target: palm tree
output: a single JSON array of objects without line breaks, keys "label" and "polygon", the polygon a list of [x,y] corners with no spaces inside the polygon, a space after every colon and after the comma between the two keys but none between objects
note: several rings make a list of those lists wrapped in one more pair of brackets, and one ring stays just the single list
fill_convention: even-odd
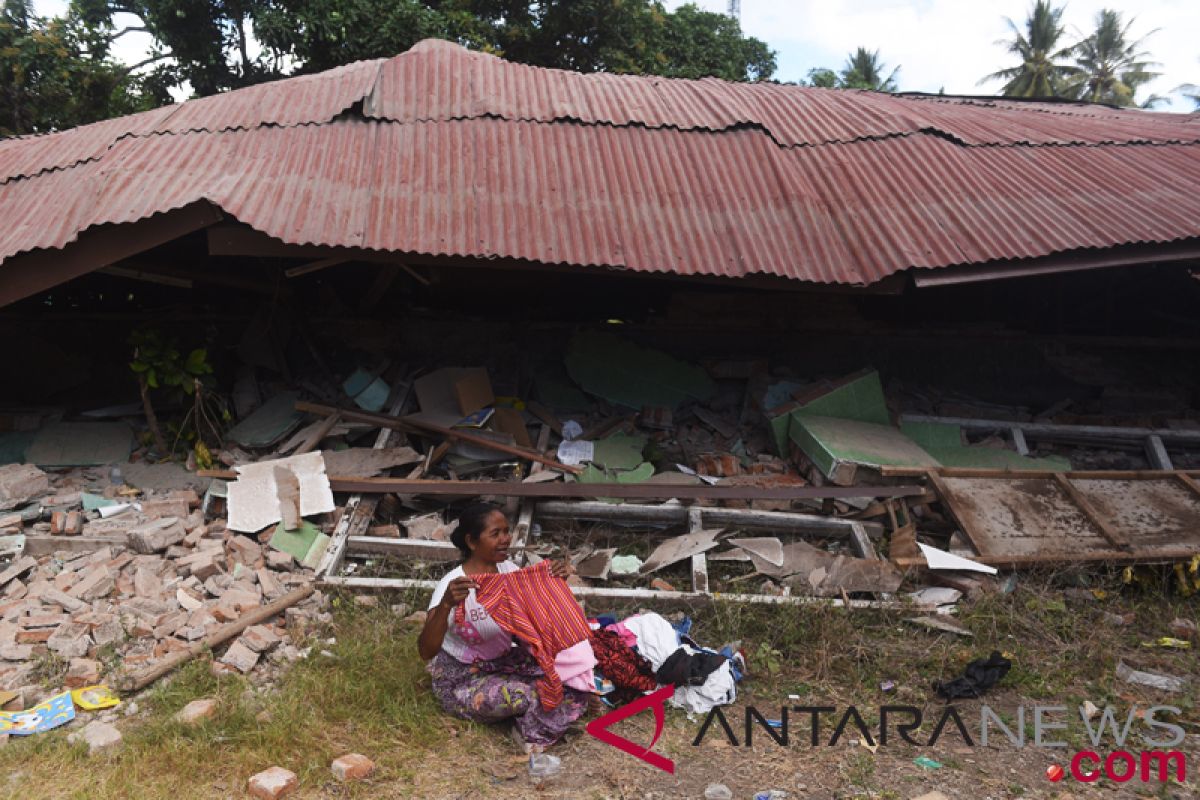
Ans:
[{"label": "palm tree", "polygon": [[1089,102],[1128,106],[1135,105],[1134,96],[1139,87],[1161,74],[1149,70],[1156,63],[1148,60],[1149,54],[1139,49],[1146,38],[1128,41],[1128,32],[1134,21],[1123,24],[1120,12],[1104,8],[1097,14],[1095,31],[1076,46],[1076,62],[1081,71],[1071,83],[1078,90],[1078,98]]},{"label": "palm tree", "polygon": [[886,65],[879,60],[879,51],[871,52],[860,46],[856,51],[848,56],[846,64],[840,74],[838,80],[838,88],[853,88],[884,92],[895,92],[897,88],[895,78],[899,70],[898,66],[885,78]]},{"label": "palm tree", "polygon": [[1005,45],[1008,51],[1020,57],[1021,64],[991,74],[980,80],[980,84],[999,79],[1006,81],[1001,94],[1010,97],[1045,98],[1069,96],[1069,83],[1081,71],[1076,67],[1061,62],[1073,55],[1074,45],[1058,47],[1066,29],[1061,22],[1063,7],[1053,7],[1048,0],[1036,0],[1025,24],[1024,33],[1010,17],[1005,19],[1014,37],[1010,40],[1000,40],[996,43]]}]

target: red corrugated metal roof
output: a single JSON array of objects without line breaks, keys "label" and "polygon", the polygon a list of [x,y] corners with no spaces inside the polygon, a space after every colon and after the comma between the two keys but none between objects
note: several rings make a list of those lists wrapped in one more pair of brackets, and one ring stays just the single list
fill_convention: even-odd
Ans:
[{"label": "red corrugated metal roof", "polygon": [[286,242],[480,258],[509,257],[555,263],[717,276],[774,275],[816,282],[870,284],[902,270],[1036,257],[1067,251],[1200,238],[1200,126],[1195,115],[1167,115],[1096,107],[908,97],[766,85],[570,73],[513,64],[442,42],[424,42],[402,56],[264,85],[52,135],[0,142],[0,260],[31,249],[63,247],[89,226],[136,221],[204,198],[250,226]]}]

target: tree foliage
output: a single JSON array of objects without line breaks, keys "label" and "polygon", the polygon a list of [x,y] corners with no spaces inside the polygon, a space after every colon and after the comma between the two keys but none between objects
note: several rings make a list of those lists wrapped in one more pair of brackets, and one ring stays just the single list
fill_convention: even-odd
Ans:
[{"label": "tree foliage", "polygon": [[993,73],[981,79],[980,83],[999,79],[1006,81],[1001,93],[1007,97],[1041,98],[1066,97],[1072,93],[1072,87],[1082,72],[1079,68],[1065,62],[1075,51],[1075,45],[1061,45],[1066,30],[1061,19],[1065,7],[1054,7],[1049,0],[1036,0],[1022,30],[1011,18],[1005,18],[1013,38],[996,42],[1021,59],[1019,64]]},{"label": "tree foliage", "polygon": [[897,91],[896,77],[900,69],[899,65],[888,72],[887,65],[882,61],[878,50],[870,51],[863,47],[859,47],[849,54],[840,73],[828,68],[816,68],[809,71],[805,85],[821,88],[860,89],[891,93]]},{"label": "tree foliage", "polygon": [[1134,21],[1123,22],[1121,13],[1104,8],[1097,14],[1095,31],[1076,46],[1075,55],[1080,72],[1068,91],[1084,101],[1122,106],[1135,106],[1135,93],[1142,86],[1160,74],[1150,70],[1155,65],[1141,48],[1145,39],[1130,40],[1129,31]]},{"label": "tree foliage", "polygon": [[109,58],[109,48],[114,36],[106,26],[93,24],[73,7],[64,17],[46,18],[33,13],[28,0],[6,0],[0,8],[0,136],[46,132],[75,126],[155,106],[157,88],[142,78],[132,77],[129,69]]}]

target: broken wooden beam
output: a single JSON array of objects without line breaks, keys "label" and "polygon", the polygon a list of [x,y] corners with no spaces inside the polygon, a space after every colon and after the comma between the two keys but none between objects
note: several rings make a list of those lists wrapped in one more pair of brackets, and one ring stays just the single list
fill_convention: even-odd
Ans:
[{"label": "broken wooden beam", "polygon": [[316,589],[311,582],[297,588],[269,605],[257,608],[238,619],[223,626],[210,635],[180,651],[171,654],[158,664],[119,683],[119,689],[130,694],[139,691],[203,652],[213,649],[238,636],[248,628],[262,623],[309,597]]},{"label": "broken wooden beam", "polygon": [[554,469],[576,475],[582,473],[581,468],[564,464],[533,450],[505,444],[474,434],[410,418],[403,418],[307,402],[299,400],[294,407],[299,411],[317,415],[327,415],[340,412],[344,420],[362,422],[392,429],[430,433],[464,442],[526,460],[542,463]]},{"label": "broken wooden beam", "polygon": [[1113,527],[1095,508],[1092,504],[1069,479],[1061,474],[1055,474],[1055,482],[1071,501],[1096,528],[1109,543],[1122,549],[1129,550],[1132,546],[1128,539]]}]

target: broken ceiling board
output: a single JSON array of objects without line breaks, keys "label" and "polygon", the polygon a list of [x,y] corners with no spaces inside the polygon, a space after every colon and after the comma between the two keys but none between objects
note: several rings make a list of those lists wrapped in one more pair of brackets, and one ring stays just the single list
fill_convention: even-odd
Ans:
[{"label": "broken ceiling board", "polygon": [[957,425],[932,422],[914,422],[902,421],[900,428],[902,433],[920,446],[944,466],[954,467],[1006,469],[1038,469],[1052,471],[1066,471],[1072,469],[1069,460],[1059,456],[1036,458],[1021,455],[1011,450],[981,445],[964,445],[961,427]]},{"label": "broken ceiling board", "polygon": [[828,565],[835,558],[831,554],[803,541],[795,541],[782,546],[782,563],[776,564],[750,551],[746,551],[750,556],[758,572],[769,577],[780,578],[786,576],[800,574],[807,576],[814,570]]},{"label": "broken ceiling board", "polygon": [[228,486],[228,526],[230,530],[248,533],[256,532],[281,521],[282,517],[277,498],[278,488],[275,481],[274,468],[282,467],[295,473],[299,479],[300,491],[300,512],[303,517],[333,511],[335,507],[321,452],[314,452],[292,457],[243,465],[236,468],[239,478]]},{"label": "broken ceiling board", "polygon": [[686,400],[706,401],[716,394],[716,384],[703,369],[674,358],[661,351],[644,348],[607,332],[583,331],[572,337],[565,363],[571,378],[586,391],[617,405],[639,411],[645,406],[661,406],[673,409]]},{"label": "broken ceiling board", "polygon": [[740,561],[744,562],[752,560],[750,554],[746,551],[739,547],[733,547],[729,549],[715,553],[707,553],[707,559],[711,561]]},{"label": "broken ceiling board", "polygon": [[729,540],[727,544],[739,547],[747,552],[758,556],[775,566],[782,566],[784,562],[783,543],[776,537],[762,537],[760,538],[748,538]]},{"label": "broken ceiling board", "polygon": [[[1200,550],[1200,507],[1167,479],[1146,480],[1086,477],[1073,472],[1070,482],[1087,500],[1091,509],[1081,509],[1055,479],[1047,477],[977,478],[941,476],[939,492],[980,552],[980,560],[990,564],[1101,561],[1123,562],[1186,558]],[[1131,551],[1113,546],[1087,512],[1099,512],[1105,524],[1130,542]]]},{"label": "broken ceiling board", "polygon": [[616,548],[605,548],[594,551],[581,559],[574,565],[576,574],[582,577],[603,580],[607,579],[611,568],[612,560],[617,552]]},{"label": "broken ceiling board", "polygon": [[857,466],[879,467],[885,465],[895,465],[935,467],[939,465],[936,459],[897,429],[891,426],[834,417],[802,415],[794,411],[790,427],[790,436],[795,443],[835,485],[850,485],[853,481]]},{"label": "broken ceiling board", "polygon": [[176,462],[167,462],[156,464],[142,462],[116,464],[127,484],[143,490],[166,491],[192,489],[202,494],[211,481],[187,470],[183,465]]},{"label": "broken ceiling board", "polygon": [[608,470],[631,470],[643,463],[642,453],[647,443],[647,437],[634,435],[616,434],[593,442],[593,452],[592,463]]},{"label": "broken ceiling board", "polygon": [[917,541],[916,546],[919,550],[920,558],[924,560],[929,569],[935,570],[974,571],[992,575],[997,574],[996,568],[980,563],[969,558],[935,548]]},{"label": "broken ceiling board", "polygon": [[133,436],[130,427],[123,422],[56,422],[39,430],[25,452],[25,460],[29,463],[44,467],[93,466],[127,462],[133,445]]},{"label": "broken ceiling board", "polygon": [[497,407],[492,418],[492,423],[495,429],[511,436],[518,447],[533,448],[534,443],[529,434],[525,420],[520,411],[513,408],[503,407]]},{"label": "broken ceiling board", "polygon": [[863,592],[892,593],[899,589],[904,577],[895,566],[885,561],[867,559],[839,554],[827,568],[824,578],[813,586],[813,592],[819,596],[836,596],[842,593]]},{"label": "broken ceiling board", "polygon": [[420,462],[424,457],[409,447],[402,446],[378,449],[370,448],[351,448],[343,450],[330,450],[322,451],[326,475],[365,477],[373,476],[393,467]]},{"label": "broken ceiling board", "polygon": [[1107,520],[1112,527],[1138,548],[1173,546],[1190,542],[1200,551],[1200,497],[1175,477],[1135,480],[1091,479],[1074,477],[1069,480],[1096,511]]},{"label": "broken ceiling board", "polygon": [[796,404],[793,408],[796,413],[850,420],[879,425],[890,426],[891,422],[879,375],[875,370],[865,370],[833,382],[816,386],[796,395]]},{"label": "broken ceiling board", "polygon": [[712,549],[718,545],[717,537],[722,533],[720,529],[697,531],[669,539],[659,544],[642,565],[640,573],[644,575]]},{"label": "broken ceiling board", "polygon": [[272,446],[299,426],[303,416],[294,408],[299,396],[296,392],[284,392],[274,396],[257,409],[248,417],[240,422],[226,434],[226,439],[248,448],[264,448]]},{"label": "broken ceiling board", "polygon": [[309,522],[302,520],[299,529],[292,531],[284,530],[283,525],[278,526],[271,535],[269,546],[293,556],[303,566],[313,568],[319,563],[327,548],[330,538]]},{"label": "broken ceiling board", "polygon": [[455,416],[456,420],[493,403],[494,398],[486,369],[479,367],[443,367],[417,379],[413,385],[421,412]]}]

